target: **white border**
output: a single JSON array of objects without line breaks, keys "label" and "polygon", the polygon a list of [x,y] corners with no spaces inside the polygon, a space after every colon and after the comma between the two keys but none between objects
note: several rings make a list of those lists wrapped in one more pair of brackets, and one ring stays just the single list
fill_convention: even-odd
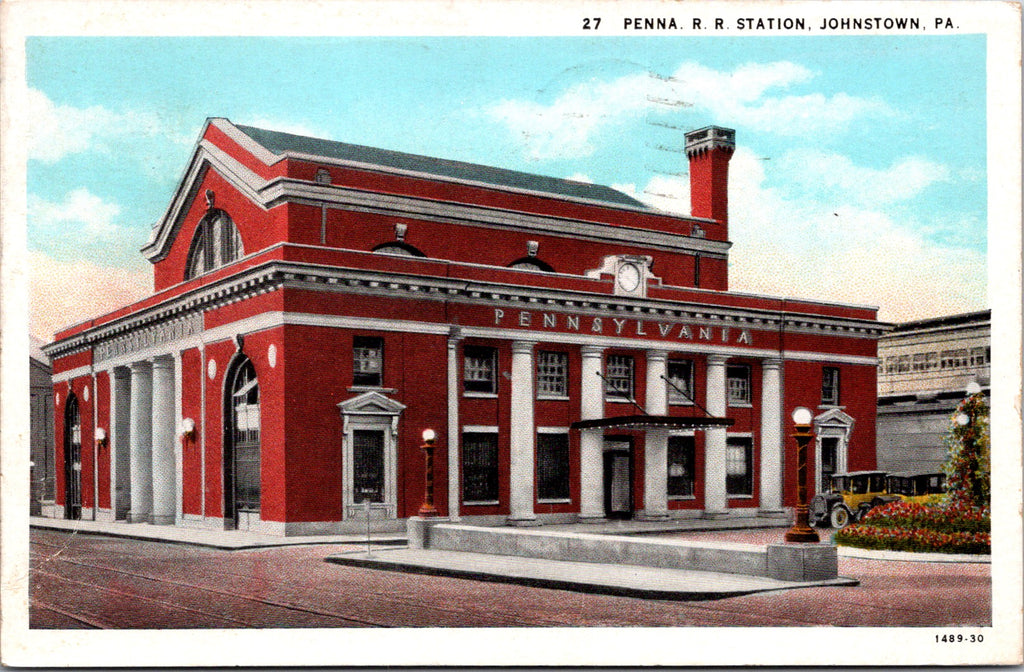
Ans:
[{"label": "white border", "polygon": [[[127,3],[114,1],[10,0],[0,5],[3,45],[0,127],[3,131],[3,262],[0,266],[0,379],[4,391],[27,389],[27,275],[25,265],[25,163],[26,120],[18,103],[24,93],[24,35],[99,35],[232,35],[240,33],[286,35],[579,35],[580,15],[604,15],[605,35],[624,35],[621,17],[669,10],[683,20],[711,13],[723,16],[778,16],[783,8],[813,18],[840,12],[853,16],[917,15],[925,22],[938,15],[955,17],[960,33],[985,33],[988,39],[989,283],[993,322],[992,437],[1001,468],[993,470],[994,513],[993,600],[995,627],[984,629],[985,643],[968,648],[933,645],[934,635],[952,628],[738,628],[595,628],[358,630],[77,632],[27,630],[26,593],[28,530],[23,522],[28,500],[28,478],[4,478],[1,548],[4,665],[82,666],[135,665],[139,659],[169,665],[412,665],[447,664],[589,665],[878,664],[989,664],[1021,661],[1021,428],[1020,424],[1021,334],[1020,5],[994,2],[927,2],[896,4],[869,2],[729,4],[590,1],[586,3],[523,1],[457,3],[422,0],[372,4],[343,0],[327,3],[148,0]],[[0,469],[5,476],[27,472],[28,395],[4,394],[0,415]]]}]

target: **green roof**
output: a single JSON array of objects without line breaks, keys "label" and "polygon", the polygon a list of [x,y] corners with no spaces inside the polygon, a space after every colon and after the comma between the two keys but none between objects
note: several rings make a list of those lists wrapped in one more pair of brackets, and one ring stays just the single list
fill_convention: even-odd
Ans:
[{"label": "green roof", "polygon": [[237,125],[238,129],[274,154],[294,152],[334,159],[375,165],[383,167],[417,172],[444,178],[485,183],[498,187],[521,189],[550,194],[554,196],[580,198],[635,208],[650,209],[645,204],[623,193],[606,186],[591,184],[457,161],[429,157],[245,126]]}]

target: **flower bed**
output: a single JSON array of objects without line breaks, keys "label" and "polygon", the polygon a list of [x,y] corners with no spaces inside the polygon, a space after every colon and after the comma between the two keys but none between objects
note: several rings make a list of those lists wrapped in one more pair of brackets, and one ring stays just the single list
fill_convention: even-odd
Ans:
[{"label": "flower bed", "polygon": [[929,506],[908,502],[895,502],[869,511],[860,522],[842,529],[835,534],[836,544],[861,548],[919,552],[930,552],[964,554],[990,554],[990,518],[987,510],[981,510],[962,505]]}]

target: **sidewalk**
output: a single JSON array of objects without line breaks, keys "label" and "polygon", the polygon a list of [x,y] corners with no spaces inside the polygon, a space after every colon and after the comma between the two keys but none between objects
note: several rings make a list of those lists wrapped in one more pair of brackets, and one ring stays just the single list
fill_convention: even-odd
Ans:
[{"label": "sidewalk", "polygon": [[[284,537],[272,535],[265,535],[242,531],[226,531],[179,527],[171,525],[153,525],[144,523],[106,522],[30,517],[30,527],[63,531],[81,534],[91,534],[160,542],[196,545],[224,550],[238,550],[303,545],[348,544],[367,544],[367,534],[358,534]],[[404,545],[406,541],[405,534],[383,533],[372,533],[369,538],[373,545]]]},{"label": "sidewalk", "polygon": [[326,558],[327,562],[349,566],[488,581],[600,594],[682,601],[710,600],[762,592],[821,586],[855,586],[860,584],[856,579],[840,578],[817,582],[790,582],[755,576],[639,566],[561,561],[521,557],[437,550],[383,549],[370,553],[355,551],[332,554]]}]

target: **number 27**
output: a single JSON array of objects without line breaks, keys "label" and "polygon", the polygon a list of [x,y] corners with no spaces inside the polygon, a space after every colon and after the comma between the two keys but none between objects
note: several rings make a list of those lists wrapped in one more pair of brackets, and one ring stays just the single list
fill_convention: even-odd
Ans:
[{"label": "number 27", "polygon": [[583,29],[586,30],[592,29],[596,30],[599,26],[601,21],[601,17],[596,17],[592,19],[590,18],[583,18]]}]

